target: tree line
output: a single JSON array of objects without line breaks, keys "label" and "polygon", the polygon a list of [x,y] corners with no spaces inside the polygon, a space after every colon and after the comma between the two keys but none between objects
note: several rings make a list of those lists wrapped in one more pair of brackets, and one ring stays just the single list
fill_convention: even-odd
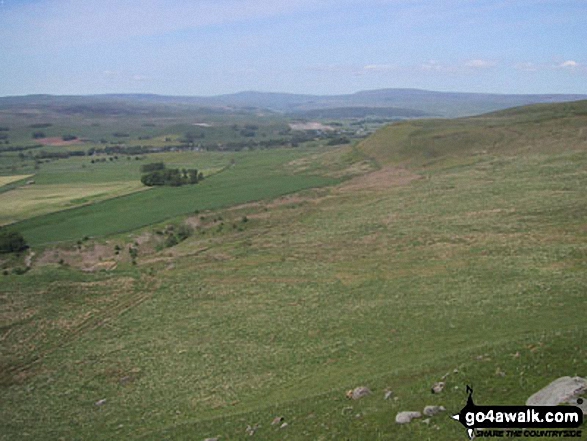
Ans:
[{"label": "tree line", "polygon": [[157,163],[152,163],[141,166],[141,171],[143,174],[141,178],[142,183],[147,186],[174,186],[191,185],[196,184],[204,178],[202,173],[195,169],[168,169],[162,161]]}]

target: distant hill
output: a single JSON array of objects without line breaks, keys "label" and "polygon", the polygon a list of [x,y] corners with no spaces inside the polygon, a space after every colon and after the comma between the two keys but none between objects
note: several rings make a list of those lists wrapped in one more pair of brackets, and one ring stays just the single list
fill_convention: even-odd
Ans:
[{"label": "distant hill", "polygon": [[365,153],[374,158],[381,164],[391,163],[415,166],[430,165],[439,161],[468,158],[479,154],[514,155],[529,153],[552,153],[577,150],[587,151],[587,100],[567,103],[543,104],[514,108],[473,117],[453,119],[425,119],[405,121],[392,124],[381,129],[362,142],[358,147]]},{"label": "distant hill", "polygon": [[[359,92],[352,94],[327,96],[278,93],[248,92],[207,97],[190,96],[165,96],[149,94],[121,94],[78,96],[65,96],[35,95],[16,97],[0,97],[0,111],[34,110],[38,111],[49,110],[60,113],[71,114],[88,114],[163,115],[168,114],[175,115],[204,109],[213,109],[218,112],[251,111],[270,111],[302,116],[308,112],[317,110],[351,108],[402,109],[399,116],[432,116],[448,118],[475,115],[527,104],[566,102],[587,99],[587,95],[516,95],[436,92],[412,89],[383,89]],[[330,113],[318,112],[318,116]],[[381,109],[376,112],[390,112]]]},{"label": "distant hill", "polygon": [[325,108],[296,112],[291,114],[292,116],[310,119],[351,119],[374,118],[396,119],[413,118],[423,118],[432,116],[431,114],[418,110],[393,107],[334,107],[332,108]]}]

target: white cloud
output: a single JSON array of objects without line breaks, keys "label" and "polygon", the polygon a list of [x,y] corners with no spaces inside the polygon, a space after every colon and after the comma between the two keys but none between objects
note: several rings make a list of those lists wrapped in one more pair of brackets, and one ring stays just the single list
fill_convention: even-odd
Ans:
[{"label": "white cloud", "polygon": [[363,66],[362,71],[367,72],[385,72],[393,70],[397,69],[396,68],[395,66],[388,64],[369,64],[371,65],[367,65]]},{"label": "white cloud", "polygon": [[576,68],[580,66],[580,64],[573,60],[567,60],[559,65],[559,67],[564,68]]},{"label": "white cloud", "polygon": [[496,66],[496,63],[492,61],[480,59],[473,59],[465,62],[465,67],[473,69],[486,69],[491,68]]}]

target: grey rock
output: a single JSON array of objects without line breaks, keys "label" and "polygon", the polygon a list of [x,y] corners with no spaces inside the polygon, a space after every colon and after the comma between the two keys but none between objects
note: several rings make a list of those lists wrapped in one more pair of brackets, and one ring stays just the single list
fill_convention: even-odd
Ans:
[{"label": "grey rock", "polygon": [[[570,377],[562,377],[552,382],[548,385],[528,398],[525,405],[532,406],[555,406],[561,404],[565,404],[578,405],[578,398],[587,393],[587,379],[580,377]],[[585,397],[583,403],[578,406],[582,408],[583,413],[587,415],[587,406],[585,402]]]},{"label": "grey rock", "polygon": [[285,423],[281,424],[280,429],[286,429],[284,428],[288,427],[288,423],[287,422],[283,422]]},{"label": "grey rock", "polygon": [[432,387],[431,392],[435,394],[438,394],[442,392],[445,386],[445,382],[441,382],[443,381],[435,383]]},{"label": "grey rock", "polygon": [[420,412],[414,411],[404,411],[399,413],[398,413],[395,420],[397,424],[405,424],[410,423],[413,419],[420,418],[422,416]]},{"label": "grey rock", "polygon": [[365,397],[371,394],[372,393],[370,389],[364,386],[361,386],[347,392],[346,396],[350,399],[357,400],[361,398]]},{"label": "grey rock", "polygon": [[393,393],[393,391],[386,391],[384,395],[384,399],[387,400],[388,400],[392,397]]},{"label": "grey rock", "polygon": [[104,405],[107,401],[106,399],[102,399],[95,402],[95,405],[99,407]]},{"label": "grey rock", "polygon": [[425,415],[431,417],[436,415],[446,410],[443,406],[429,405],[424,408],[423,413]]},{"label": "grey rock", "polygon": [[207,438],[203,441],[219,441],[219,438],[217,437],[215,438]]}]

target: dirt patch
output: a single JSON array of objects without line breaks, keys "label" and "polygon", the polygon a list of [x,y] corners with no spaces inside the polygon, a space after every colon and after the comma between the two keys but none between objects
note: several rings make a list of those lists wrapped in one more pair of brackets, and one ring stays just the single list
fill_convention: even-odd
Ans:
[{"label": "dirt patch", "polygon": [[88,246],[82,246],[81,249],[67,249],[61,248],[47,249],[34,263],[40,266],[51,264],[62,264],[88,271],[110,270],[115,268],[122,255],[124,250],[120,251],[120,255],[115,255],[114,245],[106,244],[95,244]]},{"label": "dirt patch", "polygon": [[327,126],[322,124],[318,122],[309,122],[307,123],[295,123],[289,124],[290,128],[293,130],[298,130],[303,131],[310,130],[314,130],[333,131],[334,129],[333,127]]},{"label": "dirt patch", "polygon": [[403,186],[408,184],[413,181],[421,178],[421,176],[405,169],[399,168],[386,167],[381,169],[352,179],[341,185],[336,187],[336,191],[345,193],[365,190],[370,191],[375,191],[384,190],[392,187]]},{"label": "dirt patch", "polygon": [[82,144],[86,141],[79,139],[77,139],[66,141],[59,137],[52,137],[50,138],[43,138],[38,140],[39,143],[46,146],[66,146],[80,144]]}]

